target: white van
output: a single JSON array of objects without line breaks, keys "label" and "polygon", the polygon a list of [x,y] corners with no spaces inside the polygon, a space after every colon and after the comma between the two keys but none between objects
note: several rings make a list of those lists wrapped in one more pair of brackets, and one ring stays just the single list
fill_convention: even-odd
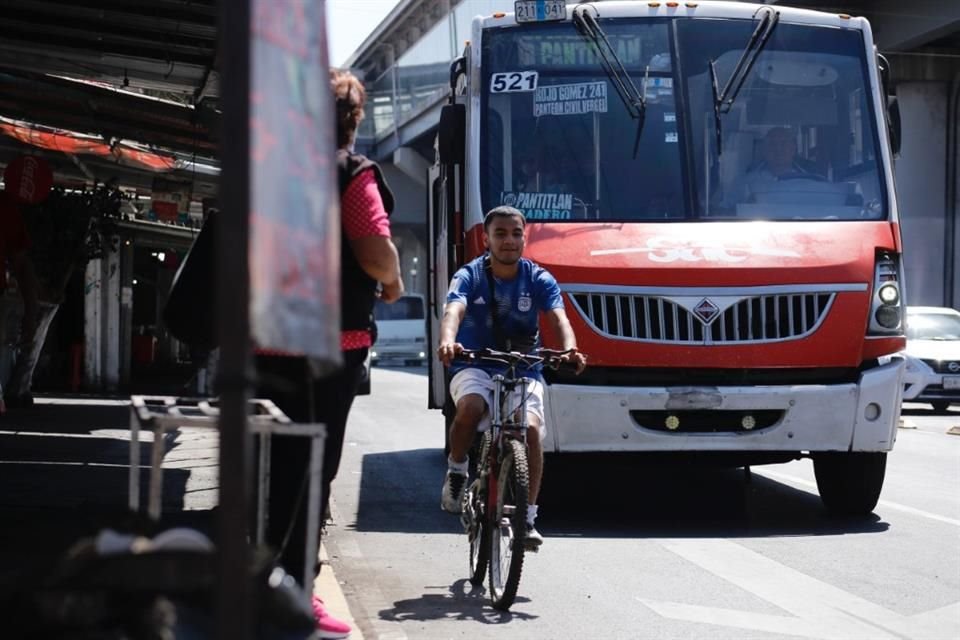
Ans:
[{"label": "white van", "polygon": [[425,365],[428,354],[428,348],[426,341],[425,300],[421,294],[406,294],[394,303],[388,304],[378,300],[375,305],[374,312],[377,329],[377,337],[370,354],[372,363],[395,361],[416,366]]}]

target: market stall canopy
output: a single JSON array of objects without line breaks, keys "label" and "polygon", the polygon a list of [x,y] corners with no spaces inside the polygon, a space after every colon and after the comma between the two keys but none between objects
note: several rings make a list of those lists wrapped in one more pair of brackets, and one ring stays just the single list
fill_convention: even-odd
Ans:
[{"label": "market stall canopy", "polygon": [[217,41],[217,0],[86,0],[81,3],[74,0],[0,0],[0,67],[99,81],[115,87],[156,90],[191,96],[195,104],[206,98],[217,98],[220,90],[216,69]]},{"label": "market stall canopy", "polygon": [[[219,76],[217,70],[217,0],[88,0],[80,4],[70,0],[0,0],[0,115],[20,129],[6,132],[0,148],[27,153],[30,146],[52,150],[67,137],[77,140],[91,135],[89,150],[66,151],[70,159],[57,164],[58,175],[75,170],[77,178],[114,179],[126,183],[149,182],[146,174],[173,167],[184,168],[184,162],[172,162],[177,158],[212,168],[218,165],[216,135],[219,125]],[[110,154],[96,153],[104,150],[98,145],[106,145]],[[0,163],[13,156],[3,152]],[[56,145],[36,144],[53,140]]]},{"label": "market stall canopy", "polygon": [[207,106],[195,107],[76,80],[0,69],[0,116],[84,134],[99,135],[109,144],[116,140],[131,140],[139,143],[210,158],[216,155],[216,145],[213,136],[219,114]]}]

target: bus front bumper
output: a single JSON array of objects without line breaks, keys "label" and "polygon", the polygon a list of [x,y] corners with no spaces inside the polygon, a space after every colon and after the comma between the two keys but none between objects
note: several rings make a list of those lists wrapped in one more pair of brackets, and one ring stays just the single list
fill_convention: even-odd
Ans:
[{"label": "bus front bumper", "polygon": [[[830,385],[786,385],[710,387],[649,387],[554,385],[547,386],[547,448],[558,452],[643,451],[659,452],[744,451],[810,452],[823,451],[890,451],[893,447],[900,415],[903,369],[902,359],[864,371],[857,383]],[[776,416],[763,425],[746,427],[754,416]],[[711,415],[717,415],[716,426],[710,426]],[[686,426],[697,423],[696,429]]]}]

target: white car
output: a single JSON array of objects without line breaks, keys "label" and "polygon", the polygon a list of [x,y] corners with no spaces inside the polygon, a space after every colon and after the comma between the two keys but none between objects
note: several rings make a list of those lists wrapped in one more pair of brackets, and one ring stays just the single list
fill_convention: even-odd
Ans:
[{"label": "white car", "polygon": [[960,403],[960,312],[950,308],[936,307],[907,307],[907,346],[902,355],[906,357],[905,386],[903,398],[906,401],[930,403],[937,412],[945,412],[952,403]]}]

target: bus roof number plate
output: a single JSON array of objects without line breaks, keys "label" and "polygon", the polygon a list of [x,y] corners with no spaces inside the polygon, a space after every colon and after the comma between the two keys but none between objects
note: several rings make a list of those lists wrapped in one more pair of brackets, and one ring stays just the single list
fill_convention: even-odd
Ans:
[{"label": "bus roof number plate", "polygon": [[559,21],[566,19],[566,5],[565,0],[519,0],[514,3],[515,13],[515,19],[517,23],[532,22]]}]

